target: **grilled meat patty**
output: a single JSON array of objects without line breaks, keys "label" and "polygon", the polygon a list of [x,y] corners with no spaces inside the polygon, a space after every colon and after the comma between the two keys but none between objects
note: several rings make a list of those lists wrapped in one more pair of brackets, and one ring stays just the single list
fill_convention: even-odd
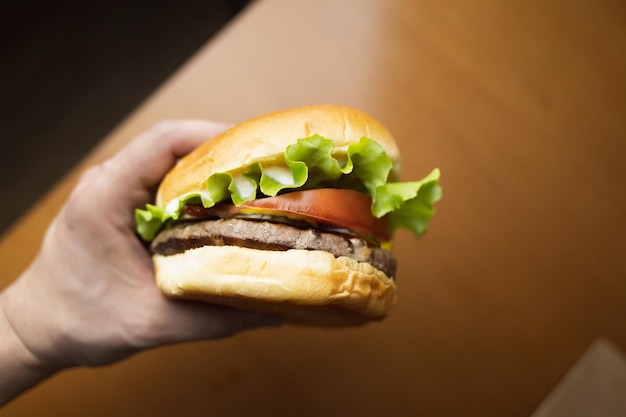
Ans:
[{"label": "grilled meat patty", "polygon": [[336,257],[345,256],[352,258],[360,262],[367,262],[384,273],[391,278],[395,277],[396,261],[391,252],[371,244],[366,239],[322,231],[311,228],[301,228],[286,224],[233,218],[225,219],[180,222],[160,232],[151,244],[152,252],[164,255],[170,255],[183,252],[188,249],[207,245],[218,246],[231,245],[264,250],[275,250],[279,251],[291,249],[318,250],[329,252]]}]

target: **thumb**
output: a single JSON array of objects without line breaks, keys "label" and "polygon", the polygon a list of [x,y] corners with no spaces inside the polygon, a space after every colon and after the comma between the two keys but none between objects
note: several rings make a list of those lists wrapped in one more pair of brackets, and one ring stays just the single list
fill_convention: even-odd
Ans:
[{"label": "thumb", "polygon": [[170,170],[177,160],[191,151],[205,141],[227,129],[230,125],[223,123],[199,120],[172,120],[161,122],[138,137],[109,161],[112,168],[116,170],[120,177],[129,178],[138,178],[145,190],[157,185],[166,173]]},{"label": "thumb", "polygon": [[159,309],[159,325],[164,327],[160,331],[152,333],[159,336],[159,340],[150,341],[152,345],[157,345],[191,341],[223,338],[245,330],[263,327],[279,327],[283,321],[278,317],[199,301],[181,300],[175,300],[164,297],[160,299],[164,302],[163,308]]}]

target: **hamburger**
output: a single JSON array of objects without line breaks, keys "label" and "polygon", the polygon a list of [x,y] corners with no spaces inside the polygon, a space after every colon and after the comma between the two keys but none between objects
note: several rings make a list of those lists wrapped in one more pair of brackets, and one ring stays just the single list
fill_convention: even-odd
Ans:
[{"label": "hamburger", "polygon": [[136,211],[137,232],[149,243],[153,258],[157,285],[165,295],[176,298],[198,300],[277,315],[289,323],[328,326],[356,325],[385,318],[396,301],[396,260],[391,251],[391,240],[396,229],[407,229],[419,237],[424,233],[434,212],[433,205],[440,197],[439,170],[435,169],[420,181],[399,182],[400,160],[399,150],[391,134],[379,121],[357,110],[342,106],[320,105],[278,111],[246,121],[207,141],[179,161],[165,177],[157,190],[155,203]]}]

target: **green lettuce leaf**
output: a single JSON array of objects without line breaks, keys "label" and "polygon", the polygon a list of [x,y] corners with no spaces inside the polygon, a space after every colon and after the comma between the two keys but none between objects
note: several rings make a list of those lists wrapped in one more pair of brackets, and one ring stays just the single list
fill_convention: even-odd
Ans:
[{"label": "green lettuce leaf", "polygon": [[372,197],[372,213],[377,217],[388,216],[391,229],[406,228],[419,237],[426,230],[428,222],[434,213],[433,204],[441,197],[441,190],[438,184],[440,170],[436,170],[420,181],[399,183],[388,182],[393,164],[381,146],[372,139],[364,137],[357,143],[352,144],[345,148],[335,148],[333,141],[314,134],[288,146],[284,154],[282,163],[265,166],[257,162],[251,164],[243,173],[225,172],[214,173],[208,178],[202,191],[181,196],[164,206],[147,205],[145,210],[136,210],[137,231],[142,238],[149,241],[169,222],[179,218],[184,205],[194,203],[209,207],[223,201],[231,201],[236,205],[267,196],[273,196],[293,190],[311,189],[328,187],[351,189],[369,193]]},{"label": "green lettuce leaf", "polygon": [[440,173],[439,169],[435,169],[421,181],[387,183],[377,188],[372,207],[372,213],[379,218],[388,214],[388,221],[392,231],[400,228],[409,230],[419,237],[425,233],[430,219],[435,213],[433,206],[441,197],[442,193],[439,183]]}]

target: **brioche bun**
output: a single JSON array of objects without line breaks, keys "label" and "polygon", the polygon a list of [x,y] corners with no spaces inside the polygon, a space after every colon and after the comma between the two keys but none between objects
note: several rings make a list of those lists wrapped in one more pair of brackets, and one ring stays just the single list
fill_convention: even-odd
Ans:
[{"label": "brioche bun", "polygon": [[334,141],[336,147],[345,147],[360,140],[364,136],[374,139],[383,147],[393,163],[391,177],[399,177],[399,152],[395,141],[388,130],[378,121],[365,113],[348,107],[335,105],[317,105],[279,111],[257,117],[237,125],[204,143],[182,159],[163,179],[156,196],[156,205],[164,205],[182,194],[202,190],[207,177],[216,172],[238,172],[254,162],[273,162],[283,155],[286,148],[297,140],[317,134]]},{"label": "brioche bun", "polygon": [[232,246],[204,246],[169,256],[155,255],[154,260],[158,287],[166,294],[172,297],[199,300],[277,315],[289,323],[309,325],[335,326],[356,325],[385,317],[395,302],[395,282],[382,272],[367,263],[359,262],[347,257],[336,258],[328,252],[303,250],[271,251]]},{"label": "brioche bun", "polygon": [[[335,256],[326,251],[294,249],[279,251],[236,246],[202,246],[171,255],[153,254],[157,284],[161,291],[170,297],[199,300],[281,316],[287,323],[327,326],[356,325],[385,318],[396,301],[396,286],[393,278],[366,262],[360,262],[345,256]],[[364,113],[342,106],[321,105],[305,107],[282,111],[255,118],[234,127],[204,143],[180,161],[165,177],[157,193],[157,204],[166,204],[182,194],[201,190],[211,173],[226,171],[233,172],[242,171],[253,162],[270,163],[282,157],[287,146],[301,139],[317,134],[333,141],[338,148],[357,142],[364,136],[374,139],[384,148],[394,164],[392,175],[398,176],[399,153],[394,139],[382,124]]]}]

